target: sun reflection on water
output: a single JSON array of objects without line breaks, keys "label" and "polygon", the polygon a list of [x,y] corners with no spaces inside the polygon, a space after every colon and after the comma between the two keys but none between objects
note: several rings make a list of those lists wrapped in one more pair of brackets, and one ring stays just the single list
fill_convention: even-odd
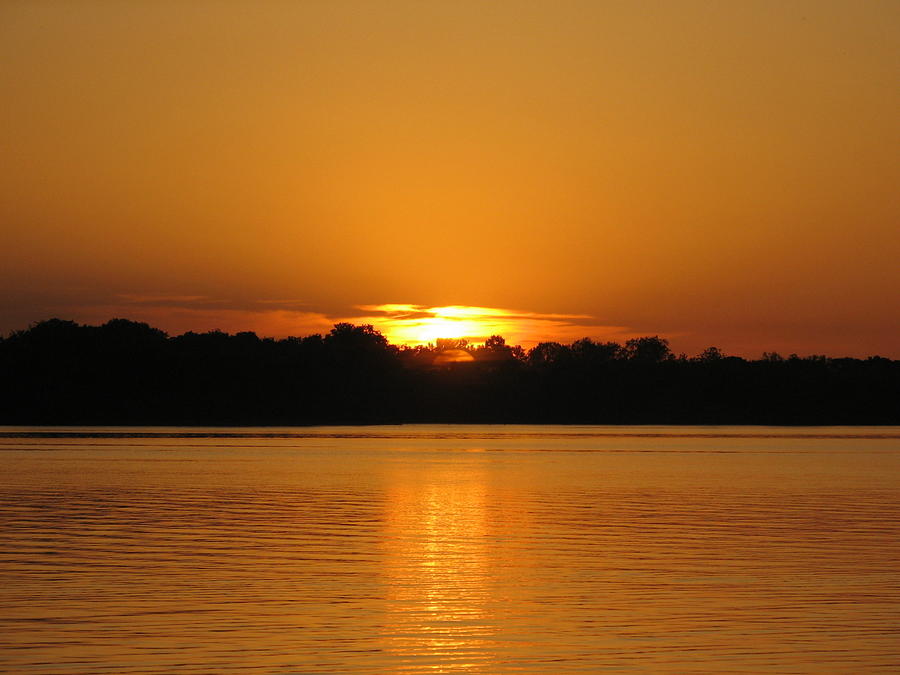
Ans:
[{"label": "sun reflection on water", "polygon": [[385,626],[386,650],[436,672],[467,672],[482,670],[494,660],[492,647],[494,627],[487,610],[490,591],[490,567],[485,543],[487,539],[486,511],[487,505],[486,475],[469,467],[463,470],[451,467],[405,468],[398,470],[404,474],[391,482],[395,488],[388,499],[389,509],[386,519],[386,543],[385,569],[388,619]]}]

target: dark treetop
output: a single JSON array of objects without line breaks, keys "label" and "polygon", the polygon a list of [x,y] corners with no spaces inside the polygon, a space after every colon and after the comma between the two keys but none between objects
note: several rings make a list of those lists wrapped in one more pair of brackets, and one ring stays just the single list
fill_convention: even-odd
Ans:
[{"label": "dark treetop", "polygon": [[394,346],[370,326],[339,324],[326,336],[262,340],[253,333],[189,332],[173,338],[143,323],[115,319],[97,327],[52,318],[0,339],[0,424],[265,425],[441,422],[454,423],[731,424],[900,424],[900,362],[878,357],[863,359],[766,355],[751,362],[710,348],[694,358],[672,355],[666,340],[656,337],[637,338],[621,344],[583,339],[568,345],[545,342],[526,352],[495,335],[476,348],[460,340],[439,340],[435,346],[410,348]]}]

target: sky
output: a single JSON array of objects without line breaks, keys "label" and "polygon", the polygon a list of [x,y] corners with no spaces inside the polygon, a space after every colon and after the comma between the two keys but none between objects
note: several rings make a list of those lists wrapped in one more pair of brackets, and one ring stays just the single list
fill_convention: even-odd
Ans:
[{"label": "sky", "polygon": [[480,338],[499,331],[512,343],[665,336],[676,352],[696,353],[711,345],[745,357],[767,352],[900,357],[900,2],[879,0],[454,2],[90,1],[4,0],[0,16],[0,334],[55,316],[95,324],[117,316],[149,322],[171,333],[215,328],[279,336],[326,332],[335,321],[373,323],[395,341],[416,343],[444,336]]}]

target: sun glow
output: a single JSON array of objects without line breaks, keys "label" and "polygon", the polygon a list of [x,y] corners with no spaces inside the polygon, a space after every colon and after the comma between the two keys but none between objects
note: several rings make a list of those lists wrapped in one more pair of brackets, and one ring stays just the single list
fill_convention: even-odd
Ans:
[{"label": "sun glow", "polygon": [[398,305],[394,304],[363,308],[386,313],[384,319],[378,321],[377,326],[393,341],[405,344],[422,344],[433,343],[439,339],[466,339],[477,342],[510,326],[504,311],[490,308],[459,306],[451,306],[424,308],[412,305]]},{"label": "sun glow", "polygon": [[433,342],[440,338],[451,338],[455,339],[479,335],[482,329],[476,322],[442,317],[433,318],[425,319],[410,326],[400,334],[403,341],[420,343]]},{"label": "sun glow", "polygon": [[492,335],[501,335],[511,344],[529,345],[546,339],[576,339],[589,335],[603,335],[618,332],[620,328],[595,325],[590,317],[578,315],[545,314],[489,307],[454,305],[431,307],[408,304],[361,305],[366,316],[352,319],[357,323],[371,323],[393,343],[411,345],[433,344],[439,339],[465,339],[471,344],[479,344]]}]

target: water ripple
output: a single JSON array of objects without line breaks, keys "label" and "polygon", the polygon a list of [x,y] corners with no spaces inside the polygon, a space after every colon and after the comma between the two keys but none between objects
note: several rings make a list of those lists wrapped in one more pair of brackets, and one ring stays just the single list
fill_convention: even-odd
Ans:
[{"label": "water ripple", "polygon": [[[246,436],[147,435],[13,437],[36,445],[7,447],[0,457],[0,670],[11,673],[116,674],[161,673],[584,673],[634,671],[683,673],[830,672],[895,672],[900,652],[900,444],[877,428],[822,438],[811,434],[746,436],[742,429],[645,437],[589,429],[568,435],[529,428],[535,451],[521,453],[523,436],[514,430],[452,431],[442,427],[394,437],[381,428],[350,437],[317,435],[259,436],[260,444],[241,446]],[[475,435],[483,452],[471,452]]]}]

